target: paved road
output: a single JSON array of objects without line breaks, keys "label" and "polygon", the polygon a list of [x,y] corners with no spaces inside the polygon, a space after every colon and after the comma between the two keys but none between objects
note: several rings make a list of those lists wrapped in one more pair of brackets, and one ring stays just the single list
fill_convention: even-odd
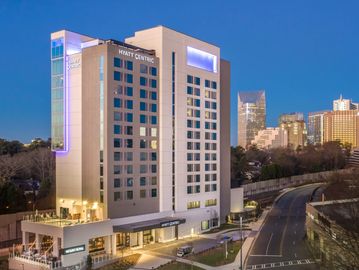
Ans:
[{"label": "paved road", "polygon": [[276,202],[268,215],[249,255],[246,269],[271,269],[282,268],[293,270],[313,269],[314,270],[318,268],[306,247],[304,239],[305,235],[305,203],[309,200],[312,193],[320,184],[316,184],[295,189],[285,194]]}]

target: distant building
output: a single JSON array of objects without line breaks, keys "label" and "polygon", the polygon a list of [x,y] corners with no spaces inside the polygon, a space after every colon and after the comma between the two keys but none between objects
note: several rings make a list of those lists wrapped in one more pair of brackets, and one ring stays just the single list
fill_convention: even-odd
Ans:
[{"label": "distant building", "polygon": [[324,113],[324,142],[333,141],[338,141],[344,144],[346,143],[351,144],[352,147],[355,148],[359,146],[359,110],[335,110],[335,111]]},{"label": "distant building", "polygon": [[357,103],[353,103],[352,100],[348,99],[343,99],[342,95],[339,96],[341,97],[337,100],[334,100],[333,103],[333,111],[339,111],[354,110],[359,109],[359,104]]},{"label": "distant building", "polygon": [[307,135],[308,143],[315,145],[316,144],[322,144],[324,140],[324,114],[329,111],[321,111],[317,112],[310,112],[308,116],[308,125],[307,129],[308,134]]},{"label": "distant building", "polygon": [[282,130],[286,130],[288,138],[288,146],[295,150],[296,149],[300,146],[301,147],[306,146],[307,142],[307,133],[305,121],[301,120],[297,120],[295,121],[283,122],[279,125]]},{"label": "distant building", "polygon": [[257,145],[258,148],[266,149],[273,148],[282,147],[286,147],[288,144],[288,135],[287,130],[279,128],[274,128],[270,127],[272,128],[267,128],[263,130],[260,130],[251,143]]},{"label": "distant building", "polygon": [[291,112],[293,113],[289,113],[280,115],[279,120],[279,124],[286,122],[303,121],[304,119],[304,114],[300,112]]},{"label": "distant building", "polygon": [[266,104],[265,93],[264,89],[259,91],[243,92],[238,92],[238,145],[244,147],[244,148],[248,146],[260,130],[265,129],[266,111]]}]

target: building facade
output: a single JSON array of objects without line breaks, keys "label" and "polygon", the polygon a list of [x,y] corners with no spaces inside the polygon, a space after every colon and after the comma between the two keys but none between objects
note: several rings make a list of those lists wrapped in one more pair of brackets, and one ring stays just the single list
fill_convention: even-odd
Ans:
[{"label": "building facade", "polygon": [[266,107],[265,90],[260,91],[244,92],[238,92],[238,145],[244,148],[251,144],[251,142],[260,130],[264,130],[266,127]]},{"label": "building facade", "polygon": [[323,144],[324,140],[324,114],[329,111],[322,111],[318,112],[310,112],[308,115],[308,136],[307,134],[308,143],[315,145],[318,144]]},{"label": "building facade", "polygon": [[333,111],[339,111],[354,110],[359,109],[358,104],[359,103],[353,103],[352,100],[348,99],[343,99],[342,95],[339,96],[341,97],[337,100],[334,100],[333,103]]},{"label": "building facade", "polygon": [[300,112],[292,112],[294,113],[281,114],[279,118],[279,124],[287,122],[304,121],[304,114]]},{"label": "building facade", "polygon": [[253,145],[257,145],[258,148],[266,149],[282,147],[287,147],[288,143],[288,137],[287,130],[279,128],[267,128],[263,130],[260,130],[251,143]]},{"label": "building facade", "polygon": [[297,120],[299,121],[286,122],[282,122],[280,125],[280,129],[284,130],[287,132],[288,140],[288,146],[295,150],[299,147],[303,147],[307,145],[307,132],[306,125],[305,121],[301,120]]},{"label": "building facade", "polygon": [[101,251],[114,256],[119,249],[137,247],[156,242],[164,242],[201,233],[219,225],[230,212],[230,157],[229,127],[230,63],[220,59],[220,49],[213,45],[162,26],[149,29],[140,31],[123,42],[98,39],[63,30],[51,34],[52,88],[52,148],[56,153],[56,213],[39,216],[28,216],[22,224],[24,246],[27,251],[30,244],[29,239],[33,239],[37,249],[41,251],[44,238],[51,243],[51,253],[64,266],[74,265],[93,252]]},{"label": "building facade", "polygon": [[327,112],[324,116],[324,142],[334,141],[338,141],[344,144],[350,144],[354,148],[359,147],[359,110],[337,110],[335,111]]}]

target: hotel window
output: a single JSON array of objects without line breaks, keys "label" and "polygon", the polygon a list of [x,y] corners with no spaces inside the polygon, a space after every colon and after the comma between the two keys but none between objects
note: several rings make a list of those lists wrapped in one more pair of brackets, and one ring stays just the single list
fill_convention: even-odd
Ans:
[{"label": "hotel window", "polygon": [[114,192],[114,201],[117,201],[122,200],[122,192]]},{"label": "hotel window", "polygon": [[140,110],[143,111],[147,111],[147,103],[143,102],[140,102]]},{"label": "hotel window", "polygon": [[157,197],[157,189],[151,189],[151,197]]},{"label": "hotel window", "polygon": [[118,138],[115,138],[114,141],[114,147],[117,148],[121,147],[121,146],[122,142],[121,144],[122,140]]},{"label": "hotel window", "polygon": [[133,135],[133,127],[131,126],[125,126],[124,129],[124,134],[129,135]]},{"label": "hotel window", "polygon": [[127,148],[133,148],[133,140],[131,139],[125,139],[124,142],[124,147]]},{"label": "hotel window", "polygon": [[126,82],[129,83],[133,83],[133,75],[131,74],[126,74],[126,78],[125,76],[126,80]]},{"label": "hotel window", "polygon": [[151,135],[152,137],[156,137],[157,135],[157,128],[151,128]]},{"label": "hotel window", "polygon": [[147,78],[141,76],[140,79],[140,85],[143,86],[147,86]]},{"label": "hotel window", "polygon": [[140,165],[140,173],[144,174],[147,173],[147,165]]},{"label": "hotel window", "polygon": [[192,85],[193,81],[193,76],[187,75],[187,83],[191,83]]},{"label": "hotel window", "polygon": [[158,177],[155,176],[151,177],[151,185],[157,185],[157,178]]},{"label": "hotel window", "polygon": [[122,67],[122,59],[115,57],[114,60],[114,66],[120,68]]},{"label": "hotel window", "polygon": [[146,177],[140,177],[140,186],[146,186]]},{"label": "hotel window", "polygon": [[201,223],[201,230],[208,230],[209,228],[209,221],[207,220],[203,221]]},{"label": "hotel window", "polygon": [[188,202],[187,205],[187,209],[201,208],[200,207],[200,201],[191,201],[193,202]]},{"label": "hotel window", "polygon": [[140,73],[147,74],[148,73],[148,69],[147,65],[143,64],[140,64]]},{"label": "hotel window", "polygon": [[121,166],[119,165],[114,165],[114,174],[121,174]]},{"label": "hotel window", "polygon": [[126,113],[125,115],[127,123],[128,122],[133,122],[133,114],[131,113]]},{"label": "hotel window", "polygon": [[151,116],[151,124],[156,125],[157,123],[157,116]]},{"label": "hotel window", "polygon": [[122,121],[122,113],[120,112],[114,112],[114,120],[117,121]]},{"label": "hotel window", "polygon": [[210,184],[206,184],[205,187],[205,192],[210,192]]},{"label": "hotel window", "polygon": [[129,109],[133,109],[133,101],[131,100],[125,100],[125,108]]},{"label": "hotel window", "polygon": [[114,125],[114,134],[121,134],[121,126],[119,125]]},{"label": "hotel window", "polygon": [[145,152],[140,152],[140,160],[142,161],[146,161],[147,159],[147,153]]},{"label": "hotel window", "polygon": [[205,205],[206,207],[211,206],[216,206],[217,204],[217,199],[210,199],[205,201]]},{"label": "hotel window", "polygon": [[122,182],[120,178],[115,178],[114,181],[114,188],[118,188],[122,186]]},{"label": "hotel window", "polygon": [[133,88],[131,87],[125,87],[125,95],[130,96],[132,97],[133,95]]},{"label": "hotel window", "polygon": [[155,67],[150,67],[150,74],[153,76],[157,76],[157,68]]},{"label": "hotel window", "polygon": [[153,150],[157,149],[157,140],[151,140],[151,149],[155,149]]},{"label": "hotel window", "polygon": [[196,96],[200,96],[200,89],[198,88],[194,88],[194,93]]},{"label": "hotel window", "polygon": [[193,87],[187,86],[187,94],[192,95],[193,93]]},{"label": "hotel window", "polygon": [[150,104],[150,111],[156,113],[157,111],[157,104]]},{"label": "hotel window", "polygon": [[200,85],[200,78],[199,77],[195,77],[195,85]]},{"label": "hotel window", "polygon": [[157,165],[151,165],[151,173],[156,173],[157,171]]},{"label": "hotel window", "polygon": [[114,152],[114,161],[121,161],[122,157],[122,153],[120,152]]},{"label": "hotel window", "polygon": [[217,184],[212,184],[212,191],[216,191],[217,189]]},{"label": "hotel window", "polygon": [[119,98],[114,98],[114,107],[117,108],[121,108],[122,104],[121,99]]},{"label": "hotel window", "polygon": [[157,153],[156,152],[152,152],[151,155],[151,159],[152,161],[156,161],[157,159]]},{"label": "hotel window", "polygon": [[121,72],[115,71],[114,72],[114,80],[119,81],[121,81],[121,76],[122,78],[121,74],[122,76]]},{"label": "hotel window", "polygon": [[126,181],[126,186],[128,187],[132,187],[133,185],[133,178],[127,178]]},{"label": "hotel window", "polygon": [[147,98],[147,91],[143,89],[140,89],[140,98]]},{"label": "hotel window", "polygon": [[146,115],[142,115],[141,113],[140,118],[140,123],[144,124],[147,123],[147,116]]},{"label": "hotel window", "polygon": [[195,176],[195,182],[198,182],[196,183],[200,182],[200,175],[198,174],[196,175]]},{"label": "hotel window", "polygon": [[140,198],[146,198],[146,190],[145,189],[141,189],[140,192]]},{"label": "hotel window", "polygon": [[125,170],[127,174],[132,174],[133,172],[133,166],[131,165],[125,165]]},{"label": "hotel window", "polygon": [[209,88],[210,86],[210,81],[209,80],[205,80],[205,87]]},{"label": "hotel window", "polygon": [[133,70],[133,62],[131,61],[127,61],[129,60],[125,61],[125,66],[127,70]]},{"label": "hotel window", "polygon": [[132,200],[133,198],[133,192],[134,191],[130,190],[126,192],[126,199],[128,200]]},{"label": "hotel window", "polygon": [[146,136],[146,128],[144,127],[140,127],[140,136]]},{"label": "hotel window", "polygon": [[146,140],[142,139],[140,141],[140,148],[146,148]]},{"label": "hotel window", "polygon": [[157,93],[155,92],[151,92],[151,100],[157,100]]},{"label": "hotel window", "polygon": [[151,88],[157,88],[157,80],[153,79],[152,80],[151,78],[150,83]]},{"label": "hotel window", "polygon": [[212,87],[213,89],[217,89],[217,83],[214,81],[212,81]]}]

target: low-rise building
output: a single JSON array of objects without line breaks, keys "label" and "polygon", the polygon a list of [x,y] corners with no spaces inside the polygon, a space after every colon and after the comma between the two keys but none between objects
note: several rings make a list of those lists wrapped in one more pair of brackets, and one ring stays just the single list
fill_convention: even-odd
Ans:
[{"label": "low-rise building", "polygon": [[251,143],[259,148],[265,149],[281,147],[287,147],[288,143],[288,135],[287,130],[279,128],[274,128],[270,127],[263,130],[260,130]]}]

